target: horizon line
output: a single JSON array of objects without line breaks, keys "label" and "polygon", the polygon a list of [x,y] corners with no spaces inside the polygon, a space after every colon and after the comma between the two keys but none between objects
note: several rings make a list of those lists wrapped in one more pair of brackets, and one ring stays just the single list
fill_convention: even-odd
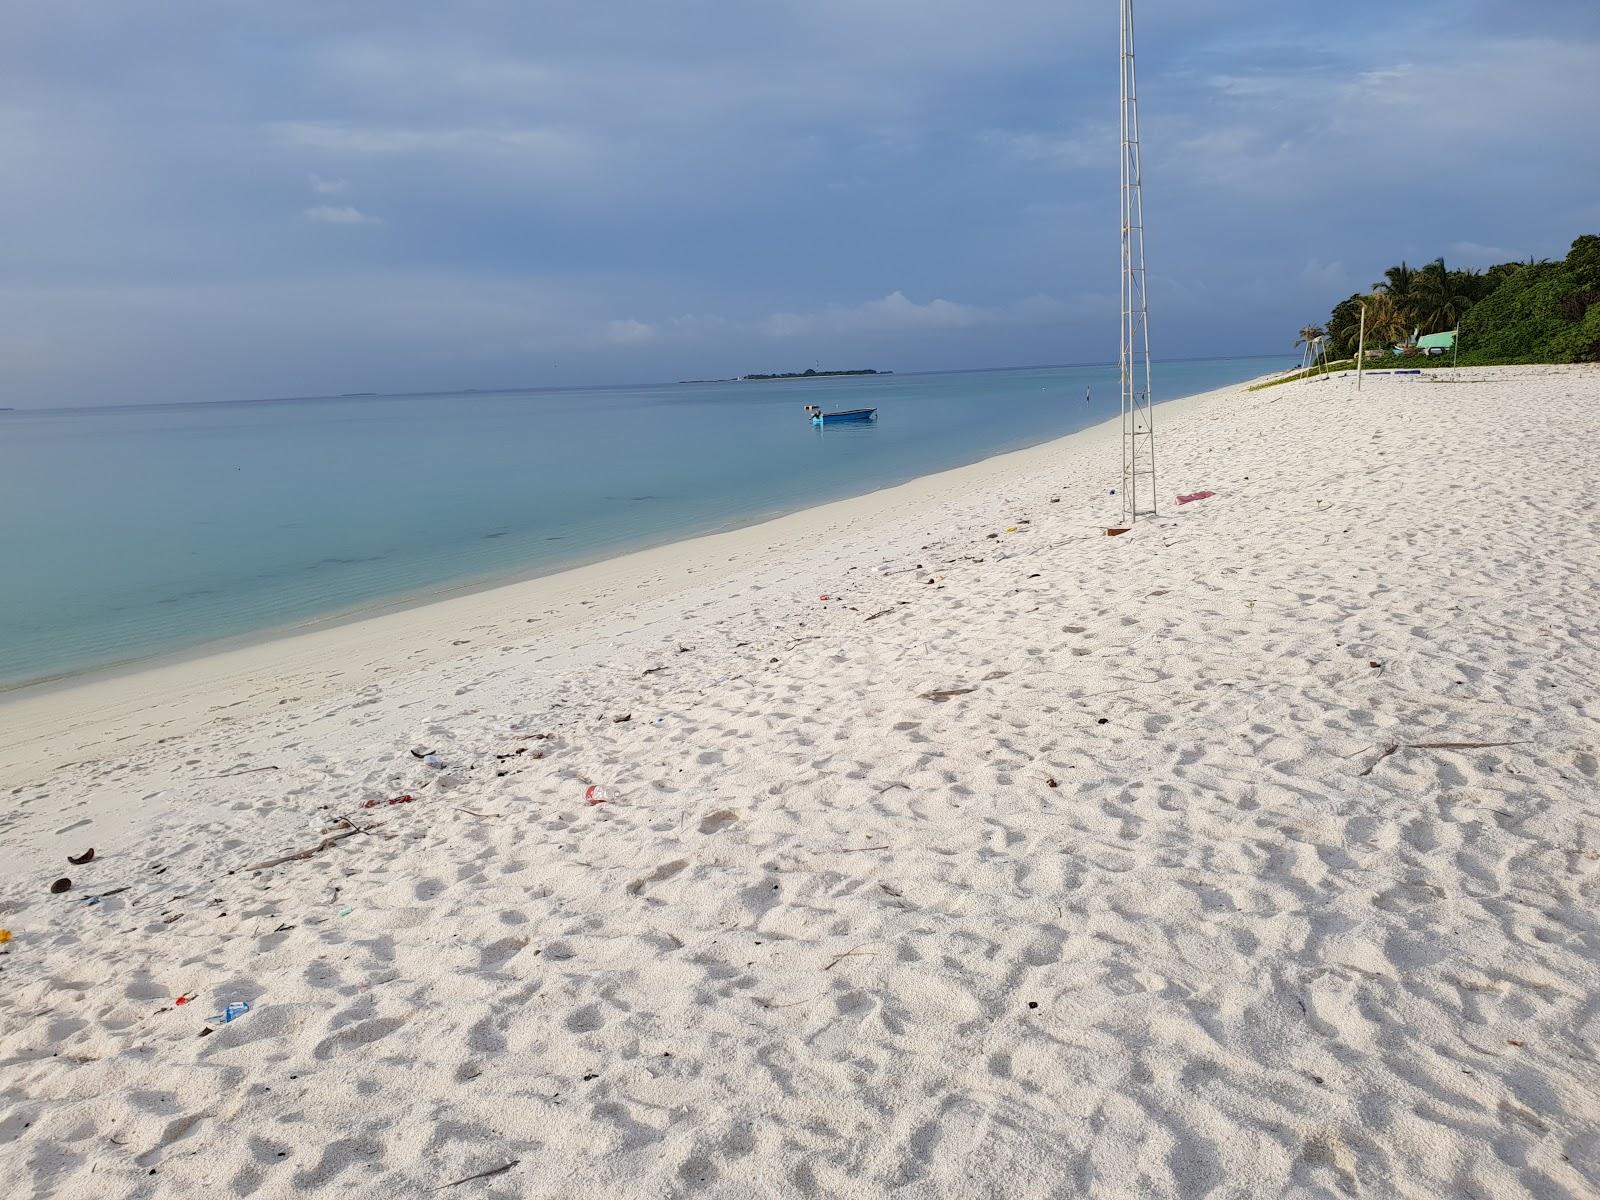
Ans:
[{"label": "horizon line", "polygon": [[[405,399],[435,396],[443,398],[467,396],[614,390],[748,382],[739,375],[717,379],[681,380],[596,384],[522,385],[507,387],[475,387],[397,392],[352,392],[198,400],[142,401],[115,403],[24,406],[8,410],[21,413],[73,412],[251,404],[296,403],[319,401]],[[1027,364],[907,371],[877,368],[875,376],[850,376],[860,379],[888,376],[896,378],[1009,371],[1046,370],[1117,366],[1117,360],[1093,360],[1080,362]],[[1151,360],[1158,365],[1194,362],[1273,358],[1293,355],[1257,352],[1248,354],[1179,356]]]}]

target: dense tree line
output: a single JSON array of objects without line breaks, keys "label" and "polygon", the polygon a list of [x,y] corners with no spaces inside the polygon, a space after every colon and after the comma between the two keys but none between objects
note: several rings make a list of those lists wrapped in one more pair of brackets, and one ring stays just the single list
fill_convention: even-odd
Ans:
[{"label": "dense tree line", "polygon": [[1600,362],[1600,235],[1577,237],[1564,261],[1505,262],[1481,271],[1448,268],[1442,257],[1415,269],[1404,262],[1388,269],[1367,295],[1355,294],[1335,305],[1324,331],[1313,325],[1301,330],[1300,342],[1326,333],[1331,358],[1350,358],[1356,354],[1363,306],[1366,312],[1366,344],[1369,350],[1405,345],[1415,336],[1458,329],[1461,362]]}]

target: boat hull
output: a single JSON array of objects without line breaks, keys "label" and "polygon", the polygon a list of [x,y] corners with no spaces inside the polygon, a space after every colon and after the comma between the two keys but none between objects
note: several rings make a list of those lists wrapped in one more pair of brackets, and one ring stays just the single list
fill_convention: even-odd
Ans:
[{"label": "boat hull", "polygon": [[811,422],[814,426],[819,427],[829,424],[873,422],[877,419],[877,408],[872,408],[829,413],[817,413],[812,415]]}]

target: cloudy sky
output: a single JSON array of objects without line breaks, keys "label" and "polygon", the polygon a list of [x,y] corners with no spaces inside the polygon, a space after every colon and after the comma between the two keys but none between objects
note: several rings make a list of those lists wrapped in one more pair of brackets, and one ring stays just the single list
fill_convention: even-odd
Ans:
[{"label": "cloudy sky", "polygon": [[[71,4],[7,4],[0,75],[0,405],[196,400],[349,391],[644,381],[823,366],[935,369],[1110,359],[1116,341],[1116,0],[501,0],[284,0],[271,6],[230,0],[76,0]],[[1154,346],[1159,357],[1289,350],[1295,330],[1402,256],[1481,265],[1510,257],[1559,256],[1574,235],[1600,227],[1600,5],[1594,0],[1462,0],[1298,6],[1275,0],[1140,0],[1140,59]]]}]

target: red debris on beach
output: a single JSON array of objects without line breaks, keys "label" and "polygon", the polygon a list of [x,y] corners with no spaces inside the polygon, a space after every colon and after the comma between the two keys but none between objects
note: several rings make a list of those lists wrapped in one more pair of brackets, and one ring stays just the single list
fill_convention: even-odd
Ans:
[{"label": "red debris on beach", "polygon": [[1216,494],[1212,491],[1206,490],[1176,497],[1176,503],[1181,506],[1193,502],[1209,498]]},{"label": "red debris on beach", "polygon": [[412,802],[414,797],[408,793],[403,795],[385,800],[375,799],[370,799],[364,803],[363,807],[368,809],[384,805],[390,806]]},{"label": "red debris on beach", "polygon": [[586,790],[585,795],[586,804],[593,806],[608,802],[613,798],[611,791],[605,785],[589,785]]}]

